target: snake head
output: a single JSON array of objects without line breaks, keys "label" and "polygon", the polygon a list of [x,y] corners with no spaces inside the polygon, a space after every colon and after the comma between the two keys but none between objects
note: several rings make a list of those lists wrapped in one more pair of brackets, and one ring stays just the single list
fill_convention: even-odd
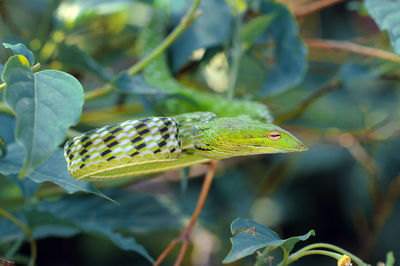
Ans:
[{"label": "snake head", "polygon": [[239,118],[217,118],[205,124],[198,124],[194,126],[192,131],[194,147],[205,157],[213,159],[221,159],[234,156],[243,155],[259,154],[280,153],[303,151],[307,150],[304,144],[289,132],[273,124],[265,124],[254,120]]}]

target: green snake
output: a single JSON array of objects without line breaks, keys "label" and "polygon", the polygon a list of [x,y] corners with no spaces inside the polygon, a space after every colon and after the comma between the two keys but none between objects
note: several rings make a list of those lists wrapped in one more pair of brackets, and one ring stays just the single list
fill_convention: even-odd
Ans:
[{"label": "green snake", "polygon": [[134,120],[130,120],[117,124],[105,126],[88,132],[71,139],[65,144],[64,151],[69,173],[75,178],[91,181],[130,177],[161,172],[230,157],[257,154],[280,153],[299,151],[303,151],[307,149],[296,137],[276,125],[263,123],[246,118],[234,117],[217,118],[215,114],[208,112],[193,112],[170,117],[152,117]]},{"label": "green snake", "polygon": [[[146,175],[231,157],[255,154],[280,153],[298,151],[303,151],[307,149],[295,136],[275,125],[271,124],[273,119],[267,107],[262,103],[251,101],[234,99],[230,100],[215,94],[194,90],[177,82],[170,72],[164,54],[150,62],[143,73],[148,83],[161,89],[169,95],[178,94],[192,100],[190,105],[178,99],[171,99],[161,106],[163,116],[159,116],[127,121],[117,124],[105,126],[88,132],[69,140],[65,145],[64,152],[69,173],[75,178],[91,181],[111,179]],[[155,0],[154,13],[149,23],[142,31],[138,38],[139,53],[144,56],[153,50],[162,40],[167,22],[166,8],[160,8]],[[194,109],[201,112],[192,112]]]}]

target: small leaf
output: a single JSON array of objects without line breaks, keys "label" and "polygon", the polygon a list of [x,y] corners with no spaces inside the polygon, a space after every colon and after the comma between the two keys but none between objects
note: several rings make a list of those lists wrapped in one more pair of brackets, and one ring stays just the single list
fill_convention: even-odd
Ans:
[{"label": "small leaf", "polygon": [[280,246],[288,251],[288,253],[292,250],[294,245],[299,241],[303,241],[309,238],[310,236],[315,234],[313,230],[302,236],[293,237],[283,240],[272,230],[265,226],[257,223],[249,219],[243,219],[239,218],[231,223],[231,231],[233,235],[231,239],[232,245],[232,249],[222,263],[229,263],[250,255],[257,251],[259,249],[269,247],[275,247]]},{"label": "small leaf", "polygon": [[[32,66],[34,62],[34,60],[33,53],[23,44],[19,43],[15,45],[7,43],[3,43],[3,46],[10,49],[14,52],[15,55],[23,55],[28,61],[30,66]],[[1,75],[1,70],[0,73]]]},{"label": "small leaf", "polygon": [[399,29],[400,15],[400,2],[393,0],[365,0],[364,2],[367,10],[375,21],[381,30],[387,30],[390,35],[391,44],[394,52],[400,55],[400,33]]},{"label": "small leaf", "polygon": [[[108,199],[107,197],[96,189],[89,183],[76,180],[70,176],[66,168],[66,163],[64,158],[62,149],[58,148],[54,154],[43,164],[28,174],[28,178],[36,183],[40,183],[48,181],[58,185],[69,193],[74,193],[80,191],[92,193]],[[24,150],[20,146],[15,143],[8,145],[9,152],[6,157],[0,160],[0,173],[6,175],[17,174],[23,163],[22,161]]]},{"label": "small leaf", "polygon": [[386,261],[385,266],[393,266],[395,262],[395,259],[392,251],[391,251],[387,253],[386,257]]},{"label": "small leaf", "polygon": [[273,19],[275,18],[275,14],[271,14],[267,15],[263,15],[253,19],[246,24],[243,28],[241,34],[241,39],[244,44],[246,49],[252,45],[268,27]]},{"label": "small leaf", "polygon": [[49,158],[63,140],[69,127],[78,122],[81,115],[82,107],[84,99],[83,90],[79,82],[72,76],[63,72],[52,70],[46,70],[33,74],[30,68],[23,65],[19,60],[17,56],[11,56],[7,62],[2,77],[3,81],[7,83],[4,96],[6,102],[14,112],[17,118],[16,137],[17,142],[25,148],[25,160],[21,171],[20,176],[24,176],[30,172]]}]

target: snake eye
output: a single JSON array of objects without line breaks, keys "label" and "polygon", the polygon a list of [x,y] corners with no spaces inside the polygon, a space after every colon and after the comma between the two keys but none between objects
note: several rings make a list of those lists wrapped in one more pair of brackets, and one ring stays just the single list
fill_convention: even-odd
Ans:
[{"label": "snake eye", "polygon": [[272,131],[268,134],[267,138],[273,141],[276,141],[280,139],[281,137],[281,133],[278,131]]}]

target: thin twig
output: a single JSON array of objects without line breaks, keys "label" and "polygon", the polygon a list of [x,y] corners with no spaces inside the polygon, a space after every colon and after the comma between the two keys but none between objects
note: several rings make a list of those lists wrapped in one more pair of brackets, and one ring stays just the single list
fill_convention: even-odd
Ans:
[{"label": "thin twig", "polygon": [[344,1],[345,0],[320,0],[322,1],[317,1],[310,4],[306,6],[299,9],[295,10],[295,16],[298,18],[305,16],[311,13],[313,13],[328,7],[330,6]]},{"label": "thin twig", "polygon": [[340,84],[340,82],[336,80],[323,87],[314,93],[302,103],[299,105],[293,110],[288,112],[281,115],[276,119],[276,123],[278,124],[291,119],[298,116],[299,115],[307,108],[318,99],[328,93],[339,88]]},{"label": "thin twig", "polygon": [[172,240],[168,247],[163,251],[154,264],[154,266],[160,265],[167,255],[171,252],[174,247],[178,242],[182,242],[183,244],[178,257],[174,265],[179,266],[183,260],[189,241],[189,236],[191,231],[195,225],[197,221],[206,200],[215,172],[217,162],[212,160],[209,164],[209,169],[205,177],[200,194],[195,210],[188,225],[178,238]]},{"label": "thin twig", "polygon": [[34,266],[35,264],[36,259],[37,255],[37,248],[36,243],[28,227],[24,224],[18,219],[10,213],[4,209],[0,208],[0,215],[6,218],[11,221],[16,225],[24,232],[30,243],[31,253],[30,262],[29,260],[28,266]]},{"label": "thin twig", "polygon": [[[150,54],[143,58],[127,70],[127,73],[131,76],[133,76],[139,72],[145,67],[154,59],[161,55],[192,23],[201,13],[196,11],[199,4],[201,0],[195,0],[188,12],[181,20],[177,27],[154,49]],[[102,96],[108,94],[112,89],[112,84],[107,84],[107,85],[100,87],[89,92],[85,94],[85,101]]]},{"label": "thin twig", "polygon": [[398,63],[400,63],[400,57],[394,53],[387,51],[375,48],[373,48],[357,44],[352,42],[346,41],[325,40],[319,39],[304,39],[308,47],[316,48],[329,49],[336,49],[348,51],[355,53],[382,59]]}]

